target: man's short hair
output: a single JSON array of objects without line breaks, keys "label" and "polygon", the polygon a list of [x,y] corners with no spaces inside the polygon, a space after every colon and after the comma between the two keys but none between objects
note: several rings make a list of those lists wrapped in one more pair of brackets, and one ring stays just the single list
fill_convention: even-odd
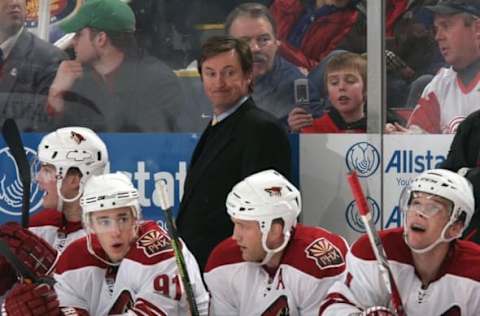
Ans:
[{"label": "man's short hair", "polygon": [[334,56],[328,63],[325,70],[324,78],[325,86],[327,86],[327,79],[329,74],[335,71],[350,69],[356,70],[360,75],[363,81],[364,86],[364,90],[366,91],[367,77],[367,62],[366,57],[362,56],[362,55],[350,52],[343,52]]},{"label": "man's short hair", "polygon": [[226,34],[230,34],[230,30],[231,26],[235,20],[239,17],[244,17],[244,16],[252,18],[263,18],[267,20],[271,25],[274,34],[276,37],[276,23],[268,8],[262,4],[249,2],[250,3],[244,3],[236,7],[231,11],[227,17],[224,26]]},{"label": "man's short hair", "polygon": [[229,36],[225,35],[226,36],[215,36],[211,37],[205,41],[202,46],[201,51],[201,55],[198,61],[198,70],[201,75],[202,73],[202,65],[206,60],[210,58],[229,51],[234,50],[238,55],[242,70],[244,74],[252,73],[253,65],[253,57],[249,46],[246,41]]},{"label": "man's short hair", "polygon": [[111,45],[123,52],[126,56],[131,57],[140,57],[141,55],[140,49],[139,49],[135,35],[131,32],[125,32],[105,31],[89,27],[91,31],[90,34],[90,39],[93,40],[96,35],[101,32],[104,32],[107,36],[109,40]]}]

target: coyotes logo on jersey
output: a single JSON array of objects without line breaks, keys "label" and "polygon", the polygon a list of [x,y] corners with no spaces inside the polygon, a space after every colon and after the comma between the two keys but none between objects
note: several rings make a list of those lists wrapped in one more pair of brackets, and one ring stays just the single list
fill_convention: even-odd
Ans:
[{"label": "coyotes logo on jersey", "polygon": [[166,252],[171,250],[171,241],[169,237],[165,234],[163,234],[159,231],[155,230],[152,230],[147,232],[141,237],[137,240],[137,247],[143,250],[146,256],[150,258],[158,254]]},{"label": "coyotes logo on jersey", "polygon": [[341,266],[345,264],[344,258],[340,250],[327,239],[323,237],[312,242],[305,250],[307,258],[314,260],[319,268],[323,269]]}]

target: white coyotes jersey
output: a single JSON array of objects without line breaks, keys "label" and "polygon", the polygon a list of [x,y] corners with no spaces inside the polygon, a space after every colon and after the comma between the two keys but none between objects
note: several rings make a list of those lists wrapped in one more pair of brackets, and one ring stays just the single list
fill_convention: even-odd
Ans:
[{"label": "white coyotes jersey", "polygon": [[445,133],[443,134],[455,133],[460,123],[470,114],[475,111],[480,109],[480,74],[479,72],[469,85],[465,86],[457,77],[457,72],[450,68],[442,68],[439,72],[425,88],[420,99],[409,120],[408,125],[415,125],[430,133]]},{"label": "white coyotes jersey", "polygon": [[336,280],[343,279],[345,270],[345,255],[348,250],[348,246],[342,238],[319,228],[298,225],[285,251],[277,270],[269,272],[258,263],[242,261],[240,248],[232,238],[226,239],[215,248],[209,258],[204,275],[205,281],[211,294],[211,315],[225,316],[236,315],[260,315],[264,316],[275,315],[317,315],[320,304],[328,289]]},{"label": "white coyotes jersey", "polygon": [[[410,250],[403,240],[403,230],[398,228],[381,232],[380,234],[397,287],[407,316],[480,316],[480,246],[470,242],[459,240],[450,250],[438,279],[429,284],[427,288],[422,288],[421,280],[417,276]],[[348,273],[346,279],[341,282],[337,282],[329,291],[327,298],[323,303],[320,315],[325,316],[346,316],[372,306],[386,306],[391,308],[389,295],[379,273],[378,265],[375,259],[367,237],[363,235],[352,247],[351,251],[347,256]]]},{"label": "white coyotes jersey", "polygon": [[[91,315],[101,316],[106,315],[150,315],[154,316],[173,315],[187,315],[189,311],[186,295],[182,287],[169,237],[163,229],[153,222],[146,222],[139,227],[139,237],[131,248],[126,256],[117,267],[109,266],[88,252],[87,247],[87,238],[83,238],[72,243],[60,257],[54,276],[56,281],[55,289],[62,307],[72,307],[86,311]],[[208,315],[209,296],[203,284],[197,262],[188,249],[182,243],[182,248],[187,268],[200,315]],[[105,254],[101,248],[96,237],[92,235],[92,241],[94,252],[105,259]]]},{"label": "white coyotes jersey", "polygon": [[61,212],[53,209],[45,209],[40,212],[31,218],[29,226],[29,230],[46,241],[55,249],[60,253],[72,242],[86,235],[81,222],[67,222]]}]

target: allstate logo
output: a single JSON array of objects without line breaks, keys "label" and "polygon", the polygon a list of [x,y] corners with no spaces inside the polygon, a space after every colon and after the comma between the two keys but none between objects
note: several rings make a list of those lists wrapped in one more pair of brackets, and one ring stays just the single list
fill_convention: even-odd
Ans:
[{"label": "allstate logo", "polygon": [[[363,223],[359,214],[358,208],[355,199],[347,206],[345,214],[348,225],[355,231],[361,233],[365,233],[365,227]],[[378,205],[374,199],[367,197],[368,202],[370,207],[370,211],[372,212],[372,217],[374,224],[377,224],[380,218],[380,209]]]},{"label": "allstate logo", "polygon": [[360,142],[351,146],[348,150],[346,156],[346,163],[349,171],[356,171],[359,177],[367,177],[375,173],[378,168],[380,164],[380,155],[378,151],[375,147],[370,144],[366,142]]},{"label": "allstate logo", "polygon": [[[18,168],[13,157],[10,153],[9,149],[7,147],[0,149],[0,212],[1,212],[11,215],[21,215],[22,199],[23,186],[20,177]],[[31,193],[30,198],[30,213],[41,207],[43,194],[39,193],[39,188],[36,183],[32,182],[30,189]],[[31,163],[36,155],[36,152],[29,148],[25,148],[27,158]]]}]

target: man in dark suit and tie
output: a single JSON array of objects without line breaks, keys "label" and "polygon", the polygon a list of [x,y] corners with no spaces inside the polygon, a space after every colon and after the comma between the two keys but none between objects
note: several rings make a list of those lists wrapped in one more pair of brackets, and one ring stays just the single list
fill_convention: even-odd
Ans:
[{"label": "man in dark suit and tie", "polygon": [[59,63],[66,57],[61,50],[35,36],[24,27],[26,15],[26,0],[0,0],[0,125],[7,118],[14,118],[22,131],[43,131],[51,129],[45,109],[46,97],[50,86],[56,73]]},{"label": "man in dark suit and tie", "polygon": [[209,38],[202,46],[202,51],[198,66],[205,92],[212,104],[213,110],[212,121],[203,133],[193,153],[188,171],[177,221],[179,233],[197,259],[202,270],[211,251],[216,244],[232,234],[233,226],[226,212],[225,202],[228,193],[237,182],[252,174],[265,169],[275,169],[290,178],[291,156],[287,133],[274,116],[258,108],[250,96],[253,86],[253,60],[249,45],[245,41],[227,36]]}]

